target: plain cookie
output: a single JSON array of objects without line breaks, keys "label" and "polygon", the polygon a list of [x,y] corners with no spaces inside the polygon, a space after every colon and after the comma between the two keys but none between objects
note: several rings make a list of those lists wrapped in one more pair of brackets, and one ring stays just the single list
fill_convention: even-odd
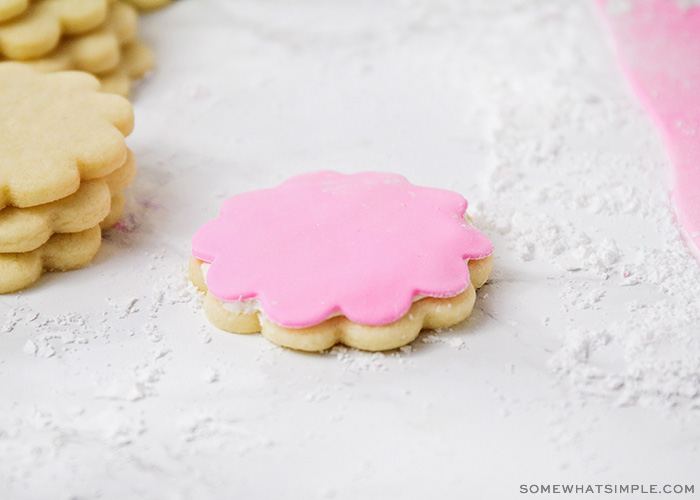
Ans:
[{"label": "plain cookie", "polygon": [[4,22],[18,16],[24,12],[29,4],[29,0],[0,0],[0,23]]},{"label": "plain cookie", "polygon": [[14,292],[29,286],[38,280],[45,271],[66,271],[87,266],[98,252],[101,244],[101,230],[98,225],[85,231],[78,233],[55,234],[42,246],[30,252],[0,254],[0,294]]},{"label": "plain cookie", "polygon": [[133,81],[140,79],[149,71],[153,68],[154,64],[153,54],[150,48],[139,40],[135,40],[126,44],[122,48],[121,62],[116,69],[106,74],[98,75],[101,85],[101,91],[113,93],[129,98],[132,88]]},{"label": "plain cookie", "polygon": [[108,16],[104,24],[97,29],[85,34],[67,37],[49,54],[41,58],[24,61],[39,71],[48,72],[78,70],[89,72],[97,75],[112,71],[119,66],[122,55],[122,47],[135,39],[138,26],[138,16],[135,8],[124,2],[116,1],[110,7]]},{"label": "plain cookie", "polygon": [[129,0],[131,3],[141,10],[148,11],[155,10],[166,6],[170,4],[172,0]]},{"label": "plain cookie", "polygon": [[105,177],[126,162],[127,150],[124,138],[133,128],[133,112],[130,102],[119,96],[99,92],[99,81],[90,75],[78,72],[65,72],[42,74],[20,63],[0,63],[0,138],[0,208],[7,206],[30,207],[64,198],[77,191],[81,181]]},{"label": "plain cookie", "polygon": [[55,233],[70,233],[81,232],[99,224],[103,229],[107,229],[115,224],[121,216],[124,208],[124,201],[121,192],[131,183],[136,173],[136,164],[133,153],[130,152],[124,165],[104,178],[82,182],[78,190],[69,196],[49,203],[27,208],[6,207],[0,211],[0,253],[18,253],[31,251],[42,245]]},{"label": "plain cookie", "polygon": [[[87,32],[101,25],[106,20],[108,4],[107,0],[42,0],[32,4],[20,15],[0,23],[0,54],[10,59],[17,60],[22,60],[40,57],[48,53],[57,46],[63,34],[71,35]],[[14,6],[14,1],[9,3]]]}]

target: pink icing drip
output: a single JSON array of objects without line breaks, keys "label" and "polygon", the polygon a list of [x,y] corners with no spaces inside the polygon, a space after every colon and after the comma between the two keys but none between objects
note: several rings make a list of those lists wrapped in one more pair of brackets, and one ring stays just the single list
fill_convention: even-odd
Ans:
[{"label": "pink icing drip", "polygon": [[636,0],[627,2],[627,9],[617,12],[612,8],[614,4],[607,0],[597,0],[602,15],[615,39],[621,64],[640,99],[662,132],[674,169],[674,200],[678,217],[695,246],[700,250],[700,6],[683,8],[673,0]]},{"label": "pink icing drip", "polygon": [[416,294],[437,297],[455,296],[465,290],[469,282],[469,272],[464,260],[482,258],[493,253],[490,241],[463,219],[468,203],[459,194],[444,190],[414,186],[400,175],[379,173],[341,174],[333,172],[317,172],[293,177],[275,188],[246,193],[231,197],[223,205],[220,216],[201,227],[193,237],[193,256],[211,265],[207,275],[209,291],[220,300],[233,301],[257,297],[267,318],[283,326],[297,328],[319,324],[334,312],[340,312],[354,322],[370,325],[389,324],[407,313]]}]

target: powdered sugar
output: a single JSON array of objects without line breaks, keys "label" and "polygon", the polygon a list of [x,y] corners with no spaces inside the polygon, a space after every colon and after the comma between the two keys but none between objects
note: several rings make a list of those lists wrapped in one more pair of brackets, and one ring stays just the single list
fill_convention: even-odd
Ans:
[{"label": "powdered sugar", "polygon": [[[124,227],[109,234],[94,264],[84,270],[47,276],[39,285],[17,295],[0,297],[0,498],[257,498],[261,497],[410,498],[513,498],[519,480],[619,481],[626,477],[691,482],[697,465],[698,363],[698,268],[681,241],[667,198],[666,157],[651,125],[620,77],[600,31],[584,3],[534,0],[456,2],[445,0],[358,3],[297,1],[292,4],[181,0],[146,20],[160,67],[135,95],[137,128],[129,143],[139,159],[139,175],[131,190]],[[471,319],[447,332],[424,332],[416,342],[396,352],[373,354],[337,347],[325,354],[311,356],[274,347],[258,335],[230,335],[212,328],[203,316],[201,296],[185,278],[192,233],[215,214],[224,196],[277,184],[290,175],[316,169],[399,171],[414,183],[456,190],[468,198],[475,225],[495,241],[496,265],[492,281],[479,291]]]},{"label": "powdered sugar", "polygon": [[[485,185],[489,195],[479,207],[477,223],[503,235],[503,244],[525,264],[535,261],[555,266],[564,272],[560,294],[562,311],[569,312],[571,308],[602,311],[609,319],[602,324],[593,317],[577,316],[577,326],[561,331],[561,346],[551,360],[552,369],[563,376],[583,394],[654,405],[693,404],[700,388],[700,339],[697,329],[700,319],[697,297],[700,290],[700,271],[682,241],[664,191],[657,188],[663,174],[662,156],[655,160],[638,154],[623,140],[619,145],[602,142],[587,149],[578,146],[578,137],[591,129],[601,137],[613,133],[638,143],[657,141],[654,129],[622,85],[616,90],[596,88],[584,80],[602,70],[598,61],[578,56],[567,43],[549,46],[546,58],[575,63],[558,65],[545,81],[539,73],[523,74],[521,69],[505,64],[498,67],[496,82],[474,83],[486,98],[491,120],[483,146],[493,152]],[[535,80],[543,89],[528,93],[526,101],[520,88],[533,88]],[[655,183],[640,181],[649,177],[660,179]],[[620,315],[618,307],[634,310]]]}]

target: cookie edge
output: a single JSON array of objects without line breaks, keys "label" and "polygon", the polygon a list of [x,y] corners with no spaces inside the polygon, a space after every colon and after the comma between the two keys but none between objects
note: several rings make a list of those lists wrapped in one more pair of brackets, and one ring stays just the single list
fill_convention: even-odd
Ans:
[{"label": "cookie edge", "polygon": [[415,340],[423,329],[447,328],[463,321],[471,315],[476,298],[476,290],[485,284],[493,270],[494,258],[492,254],[481,259],[472,259],[467,262],[470,273],[470,283],[466,290],[457,296],[446,298],[426,297],[415,302],[404,316],[389,325],[373,326],[354,323],[344,316],[334,317],[311,327],[296,329],[282,327],[256,314],[236,314],[225,309],[222,302],[209,292],[201,268],[202,261],[190,256],[188,266],[189,279],[199,290],[206,293],[204,300],[204,311],[209,321],[218,328],[231,333],[260,333],[275,344],[297,350],[315,352],[327,349],[338,343],[368,351],[383,351],[398,348]]}]

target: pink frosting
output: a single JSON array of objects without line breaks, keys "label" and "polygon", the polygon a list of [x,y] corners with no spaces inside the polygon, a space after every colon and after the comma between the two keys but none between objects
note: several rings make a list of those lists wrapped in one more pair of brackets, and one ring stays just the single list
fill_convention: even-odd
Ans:
[{"label": "pink frosting", "polygon": [[672,0],[635,0],[626,2],[621,10],[619,1],[597,0],[602,15],[616,42],[620,62],[640,99],[662,132],[675,171],[674,200],[678,217],[696,247],[700,250],[700,6],[681,6],[679,2]]},{"label": "pink frosting", "polygon": [[464,259],[479,259],[492,254],[492,243],[463,219],[468,204],[460,194],[444,190],[414,186],[400,175],[381,173],[363,173],[348,175],[325,171],[295,176],[275,188],[250,192],[231,197],[223,204],[220,216],[201,227],[193,238],[193,256],[211,264],[206,279],[210,292],[221,301],[237,301],[257,297],[265,317],[280,325],[296,329],[318,324],[338,311],[354,322],[369,325],[386,325],[405,315],[417,294],[435,297],[452,297],[464,291],[469,283],[469,271]]}]

